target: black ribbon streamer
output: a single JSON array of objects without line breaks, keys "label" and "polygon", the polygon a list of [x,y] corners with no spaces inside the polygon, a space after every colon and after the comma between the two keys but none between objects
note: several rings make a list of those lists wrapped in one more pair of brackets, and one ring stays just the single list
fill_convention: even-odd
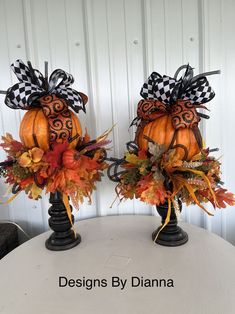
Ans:
[{"label": "black ribbon streamer", "polygon": [[[119,167],[124,164],[126,163],[125,158],[119,158],[121,159],[115,158],[106,158],[106,160],[114,162],[108,167],[107,174],[110,180],[114,182],[120,182],[120,177],[124,174],[128,172],[128,170],[119,170]],[[134,153],[137,154],[139,149],[137,144],[133,141],[129,141],[131,142],[126,143],[127,149],[130,153]]]},{"label": "black ribbon streamer", "polygon": [[20,83],[17,83],[7,90],[5,100],[6,105],[13,109],[22,109],[27,110],[34,106],[38,106],[37,99],[42,96],[48,94],[56,94],[57,96],[65,99],[70,107],[76,112],[79,112],[79,110],[83,110],[85,113],[85,103],[82,97],[82,94],[78,92],[70,87],[74,82],[74,79],[72,75],[60,69],[56,69],[50,76],[48,81],[48,63],[45,63],[45,78],[41,72],[33,68],[30,62],[27,63],[27,67],[21,60],[16,60],[16,62],[11,65],[11,68],[17,77]]}]

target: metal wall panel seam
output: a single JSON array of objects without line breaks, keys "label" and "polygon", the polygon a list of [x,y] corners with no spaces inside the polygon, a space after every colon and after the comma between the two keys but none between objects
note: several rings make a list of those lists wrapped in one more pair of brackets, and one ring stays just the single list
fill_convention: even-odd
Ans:
[{"label": "metal wall panel seam", "polygon": [[[93,116],[93,131],[95,135],[97,135],[98,129],[97,122],[95,118],[97,115],[96,109],[95,102],[97,102],[97,87],[96,80],[97,82],[96,65],[97,61],[96,60],[96,48],[94,40],[94,34],[93,29],[94,31],[93,20],[93,13],[92,0],[82,0],[82,8],[84,13],[84,17],[85,49],[87,53],[86,61],[87,65],[88,85],[88,91],[89,103],[93,103],[93,107],[94,111]],[[93,201],[95,201],[96,207],[96,215],[101,217],[100,199],[101,195],[96,190],[95,198],[93,197]],[[90,52],[93,51],[93,54]]]},{"label": "metal wall panel seam", "polygon": [[[27,60],[23,60],[26,61],[30,60],[33,66],[36,68],[38,67],[38,63],[37,46],[36,40],[33,14],[33,8],[32,10],[33,3],[28,0],[23,0],[22,3],[23,18],[24,28],[25,43],[26,51],[26,56]],[[29,210],[27,210],[28,222],[29,222],[30,230],[30,235],[34,234],[34,229],[31,222],[32,221],[31,216],[33,215],[33,211],[36,210],[41,212],[41,233],[45,228],[45,222],[43,218],[44,216],[43,211],[44,211],[42,199],[37,201],[33,201],[30,203]],[[20,111],[21,117],[22,118],[25,113]],[[27,202],[26,195],[24,195],[24,199],[26,203]],[[40,206],[38,204],[39,202]]]}]

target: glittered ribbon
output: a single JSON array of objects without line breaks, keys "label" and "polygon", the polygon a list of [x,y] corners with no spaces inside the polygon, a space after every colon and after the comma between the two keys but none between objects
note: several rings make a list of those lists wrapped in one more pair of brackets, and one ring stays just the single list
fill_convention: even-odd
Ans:
[{"label": "glittered ribbon", "polygon": [[56,95],[52,94],[53,95],[46,95],[38,99],[43,111],[44,115],[47,119],[49,128],[49,141],[50,143],[66,141],[71,142],[80,136],[78,133],[73,137],[72,136],[73,124],[71,115],[71,111],[68,109],[68,105],[66,101],[62,98],[58,98]]},{"label": "glittered ribbon", "polygon": [[147,100],[141,99],[138,105],[137,112],[137,117],[136,121],[132,121],[132,126],[138,120],[141,120],[147,122],[153,121],[158,118],[165,115],[170,115],[171,117],[173,127],[176,129],[190,127],[188,128],[192,128],[197,125],[200,120],[200,118],[197,113],[195,106],[189,101],[179,101],[177,102],[169,108],[164,104],[158,101],[154,100]]}]

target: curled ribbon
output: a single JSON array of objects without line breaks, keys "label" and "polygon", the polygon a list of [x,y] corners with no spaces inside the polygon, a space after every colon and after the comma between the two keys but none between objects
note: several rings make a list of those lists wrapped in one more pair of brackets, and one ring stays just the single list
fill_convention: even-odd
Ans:
[{"label": "curled ribbon", "polygon": [[[120,182],[121,178],[122,175],[128,172],[128,170],[119,169],[126,163],[126,162],[125,158],[107,158],[105,159],[112,162],[109,167],[107,171],[107,174],[110,180],[114,182]],[[138,152],[139,147],[138,146],[134,141],[129,141],[131,142],[126,143],[126,145],[128,152],[137,154]],[[117,193],[117,190],[116,191]]]},{"label": "curled ribbon", "polygon": [[36,69],[33,69],[31,64],[29,61],[27,66],[20,60],[16,60],[16,62],[11,65],[11,68],[17,77],[20,83],[17,83],[7,90],[5,100],[6,105],[13,109],[22,109],[27,110],[34,106],[38,106],[37,100],[41,97],[50,94],[50,95],[54,94],[61,98],[65,99],[69,107],[70,107],[77,113],[81,110],[85,111],[85,105],[88,99],[86,95],[75,90],[70,87],[74,82],[74,79],[72,75],[60,69],[56,69],[50,76],[49,81],[47,78],[47,70],[44,78],[41,72]]}]

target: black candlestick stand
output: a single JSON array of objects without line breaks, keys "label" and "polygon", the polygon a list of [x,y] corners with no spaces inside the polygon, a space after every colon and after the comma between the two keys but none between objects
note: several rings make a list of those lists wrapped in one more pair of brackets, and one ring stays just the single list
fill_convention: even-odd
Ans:
[{"label": "black candlestick stand", "polygon": [[[65,205],[64,205],[61,193],[57,191],[57,192],[50,194],[50,200],[49,200],[52,205],[49,209],[48,212],[50,216],[49,221],[48,219],[50,228],[54,231],[51,235],[46,241],[45,244],[46,248],[50,250],[57,251],[67,250],[78,245],[81,241],[81,237],[79,234],[75,234],[72,228],[71,223],[68,217]],[[72,220],[74,223],[74,217],[72,214]],[[70,205],[71,210],[72,212],[72,208]]]},{"label": "black candlestick stand", "polygon": [[[161,227],[162,226],[158,227],[154,232],[153,231],[152,238],[155,243],[161,244],[160,245],[173,247],[178,246],[185,244],[188,240],[188,236],[186,232],[176,224],[178,223],[174,208],[172,204],[171,211],[170,220],[169,222],[160,232],[156,240],[155,241],[156,236],[159,231]],[[157,206],[157,210],[162,219],[162,225],[163,225],[165,221],[167,216],[168,206],[168,202],[165,202],[163,205]],[[181,211],[182,209],[182,204],[179,200],[180,210]]]}]

